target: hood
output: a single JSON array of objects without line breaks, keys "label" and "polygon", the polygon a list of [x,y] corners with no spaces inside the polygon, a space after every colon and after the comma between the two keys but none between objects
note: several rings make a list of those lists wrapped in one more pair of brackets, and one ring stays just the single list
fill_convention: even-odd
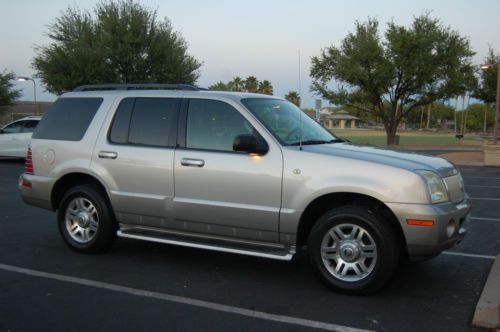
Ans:
[{"label": "hood", "polygon": [[376,163],[402,168],[413,171],[418,170],[430,170],[436,172],[442,177],[448,177],[457,173],[455,167],[448,161],[442,158],[430,156],[409,152],[403,152],[386,148],[371,146],[355,145],[348,143],[337,143],[333,144],[309,145],[303,146],[304,151],[366,161]]}]

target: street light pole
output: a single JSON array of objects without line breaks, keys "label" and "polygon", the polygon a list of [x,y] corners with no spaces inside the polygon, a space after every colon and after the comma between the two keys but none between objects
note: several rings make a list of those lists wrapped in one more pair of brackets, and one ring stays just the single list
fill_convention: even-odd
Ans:
[{"label": "street light pole", "polygon": [[33,82],[34,90],[34,104],[36,104],[36,84],[34,80],[34,79],[27,77],[17,77],[16,80],[19,81],[27,81],[31,80]]}]

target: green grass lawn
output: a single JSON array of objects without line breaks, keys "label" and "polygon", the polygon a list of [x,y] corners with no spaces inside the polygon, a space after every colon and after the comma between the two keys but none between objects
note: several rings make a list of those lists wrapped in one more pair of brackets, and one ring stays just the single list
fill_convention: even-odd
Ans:
[{"label": "green grass lawn", "polygon": [[[400,145],[467,145],[480,144],[482,140],[479,136],[471,135],[467,135],[461,140],[457,139],[454,134],[427,132],[420,132],[417,131],[413,132],[401,132],[397,134],[400,135]],[[339,137],[348,139],[354,143],[363,144],[382,145],[386,145],[386,136],[385,131],[373,130],[369,130],[333,129],[332,132]]]}]

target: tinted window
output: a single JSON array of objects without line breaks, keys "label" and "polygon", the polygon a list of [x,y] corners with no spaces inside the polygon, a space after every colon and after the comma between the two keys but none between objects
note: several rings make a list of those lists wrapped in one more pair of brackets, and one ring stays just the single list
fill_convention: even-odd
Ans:
[{"label": "tinted window", "polygon": [[38,120],[27,120],[29,121],[25,121],[23,130],[21,131],[24,133],[32,133],[36,127],[39,122]]},{"label": "tinted window", "polygon": [[7,126],[3,128],[4,133],[19,133],[21,130],[23,126],[24,121],[17,121],[17,122],[10,124]]},{"label": "tinted window", "polygon": [[133,98],[125,98],[120,104],[115,114],[112,126],[109,137],[111,142],[117,143],[124,144],[128,142],[128,132],[129,128],[130,120],[135,99]]},{"label": "tinted window", "polygon": [[187,118],[186,147],[190,148],[214,150],[227,151],[233,151],[233,144],[235,137],[241,134],[253,134],[253,128],[249,122],[235,109],[229,105],[223,102],[213,100],[191,99],[189,106]]},{"label": "tinted window", "polygon": [[166,147],[171,146],[175,146],[175,132],[179,99],[167,98],[129,98],[122,101],[115,115],[110,133],[110,141],[116,143]]},{"label": "tinted window", "polygon": [[64,140],[73,141],[78,141],[82,139],[89,125],[102,102],[102,98],[59,98],[54,104],[46,113],[34,131],[33,138],[42,139]]}]

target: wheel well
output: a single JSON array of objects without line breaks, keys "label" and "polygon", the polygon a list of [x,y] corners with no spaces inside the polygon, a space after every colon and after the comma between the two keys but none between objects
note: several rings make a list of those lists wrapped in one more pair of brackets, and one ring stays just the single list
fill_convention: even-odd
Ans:
[{"label": "wheel well", "polygon": [[99,180],[90,175],[83,173],[71,173],[65,175],[56,182],[52,190],[51,197],[51,202],[53,210],[57,210],[62,199],[67,191],[71,188],[77,185],[86,184],[91,185],[98,190],[103,193],[105,198],[109,201],[105,188]]},{"label": "wheel well", "polygon": [[372,210],[383,215],[384,219],[388,221],[400,242],[399,244],[406,252],[406,242],[402,228],[398,220],[392,211],[382,202],[370,196],[354,193],[332,193],[317,198],[308,205],[302,215],[299,224],[297,235],[297,248],[299,249],[306,245],[309,234],[316,221],[327,211],[340,206],[353,205],[367,206]]}]

